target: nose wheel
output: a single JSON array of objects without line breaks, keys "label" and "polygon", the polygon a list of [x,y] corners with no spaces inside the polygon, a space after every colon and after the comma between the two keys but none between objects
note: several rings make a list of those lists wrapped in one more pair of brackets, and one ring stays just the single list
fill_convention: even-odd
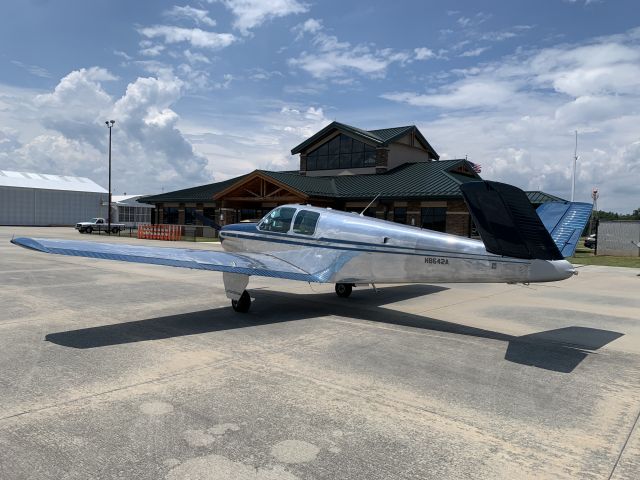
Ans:
[{"label": "nose wheel", "polygon": [[237,312],[242,313],[246,313],[249,311],[251,304],[251,298],[248,292],[245,289],[242,294],[238,300],[232,300],[232,308]]},{"label": "nose wheel", "polygon": [[350,296],[352,292],[352,284],[344,283],[337,283],[335,286],[335,290],[337,295],[342,298],[346,298]]}]

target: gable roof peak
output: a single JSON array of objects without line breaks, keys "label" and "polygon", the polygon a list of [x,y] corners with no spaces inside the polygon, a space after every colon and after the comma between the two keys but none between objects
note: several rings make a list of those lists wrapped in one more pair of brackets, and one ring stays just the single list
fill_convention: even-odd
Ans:
[{"label": "gable roof peak", "polygon": [[415,132],[417,139],[423,144],[425,148],[431,152],[436,159],[440,158],[438,154],[424,137],[415,125],[369,130],[365,130],[342,123],[335,120],[329,124],[312,136],[292,149],[290,154],[294,155],[301,152],[336,130],[340,131],[356,138],[370,142],[378,146],[387,146],[411,132]]}]

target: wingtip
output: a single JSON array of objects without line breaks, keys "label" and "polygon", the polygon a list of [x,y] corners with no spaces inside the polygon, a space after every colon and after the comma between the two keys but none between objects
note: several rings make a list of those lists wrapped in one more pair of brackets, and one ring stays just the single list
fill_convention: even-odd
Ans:
[{"label": "wingtip", "polygon": [[14,237],[9,241],[13,244],[25,248],[37,251],[44,251],[39,243],[34,239],[26,237]]}]

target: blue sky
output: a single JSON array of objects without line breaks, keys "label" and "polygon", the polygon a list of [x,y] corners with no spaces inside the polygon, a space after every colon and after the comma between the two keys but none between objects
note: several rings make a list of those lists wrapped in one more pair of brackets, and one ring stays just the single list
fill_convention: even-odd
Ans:
[{"label": "blue sky", "polygon": [[483,177],[569,197],[574,130],[579,130],[577,200],[588,200],[593,186],[601,190],[600,208],[628,212],[640,206],[640,26],[636,1],[457,1],[444,2],[197,0],[189,2],[139,1],[35,0],[4,2],[0,19],[0,169],[84,175],[106,186],[106,119],[114,118],[114,193],[153,193],[221,180],[255,169],[296,169],[298,159],[289,153],[291,148],[333,120],[367,129],[416,124],[443,158],[465,157],[482,165]]}]

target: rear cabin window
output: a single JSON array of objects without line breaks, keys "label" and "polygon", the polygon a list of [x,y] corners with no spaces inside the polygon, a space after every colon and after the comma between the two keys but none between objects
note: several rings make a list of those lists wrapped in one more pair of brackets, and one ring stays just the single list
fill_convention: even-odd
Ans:
[{"label": "rear cabin window", "polygon": [[315,231],[316,225],[320,214],[312,211],[300,210],[295,218],[293,228],[293,232],[297,234],[309,235],[313,235]]},{"label": "rear cabin window", "polygon": [[282,207],[274,210],[267,215],[261,222],[258,228],[263,231],[267,231],[285,233],[289,230],[294,215],[296,211],[296,208]]}]

